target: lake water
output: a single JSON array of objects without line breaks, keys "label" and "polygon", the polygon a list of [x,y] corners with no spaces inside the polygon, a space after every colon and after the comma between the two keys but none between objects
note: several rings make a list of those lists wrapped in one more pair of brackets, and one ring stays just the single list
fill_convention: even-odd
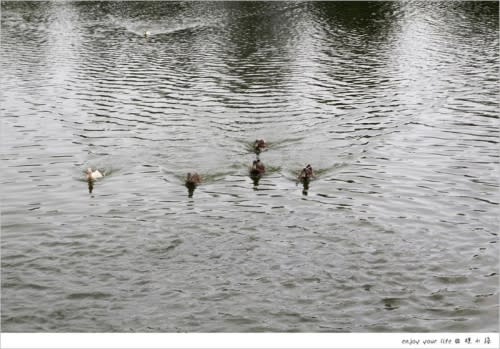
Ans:
[{"label": "lake water", "polygon": [[[499,323],[498,289],[499,159],[499,73],[498,2],[16,2],[1,2],[1,301],[1,325],[4,332],[252,332],[271,331],[330,332],[497,331]],[[255,187],[249,176],[249,167],[255,158],[251,142],[263,137],[270,145],[259,155],[268,170]],[[306,193],[296,179],[297,173],[309,162],[317,174]],[[197,171],[205,179],[190,199],[183,181],[188,171]],[[84,171],[90,166],[106,173],[89,194]]]}]

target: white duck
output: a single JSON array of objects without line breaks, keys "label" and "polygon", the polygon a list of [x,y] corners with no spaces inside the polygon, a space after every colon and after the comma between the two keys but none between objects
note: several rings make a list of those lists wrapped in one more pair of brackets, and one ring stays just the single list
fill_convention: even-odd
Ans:
[{"label": "white duck", "polygon": [[86,179],[89,181],[94,181],[98,179],[103,177],[103,174],[98,170],[92,171],[92,169],[90,168],[88,168],[86,174]]}]

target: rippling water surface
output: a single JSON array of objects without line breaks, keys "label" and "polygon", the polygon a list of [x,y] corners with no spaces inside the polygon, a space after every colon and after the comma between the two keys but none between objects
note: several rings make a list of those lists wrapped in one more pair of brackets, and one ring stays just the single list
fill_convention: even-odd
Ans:
[{"label": "rippling water surface", "polygon": [[[498,2],[1,2],[1,150],[2,178],[1,263],[2,330],[7,332],[58,331],[258,332],[263,331],[353,332],[398,331],[498,331],[499,120],[498,115]],[[247,173],[254,156],[251,145],[256,138],[266,138],[270,147],[259,156],[269,170],[255,188]],[[206,179],[190,199],[182,181],[187,171],[197,171]],[[295,175],[309,162],[317,174],[305,194]],[[90,194],[83,174],[89,166],[106,172]]]}]

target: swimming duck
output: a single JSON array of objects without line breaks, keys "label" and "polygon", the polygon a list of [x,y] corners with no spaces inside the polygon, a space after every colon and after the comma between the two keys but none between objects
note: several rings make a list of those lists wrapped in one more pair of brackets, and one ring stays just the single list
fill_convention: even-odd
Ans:
[{"label": "swimming duck", "polygon": [[185,185],[188,189],[188,196],[192,198],[194,191],[199,184],[201,184],[202,180],[201,176],[195,172],[196,173],[187,173],[187,176],[185,181]]},{"label": "swimming duck", "polygon": [[151,35],[150,31],[145,31],[144,33],[144,37],[149,37]]},{"label": "swimming duck", "polygon": [[86,173],[86,177],[87,181],[94,181],[98,179],[103,177],[103,174],[97,169],[93,171],[92,168],[88,168]]},{"label": "swimming duck", "polygon": [[250,170],[250,176],[253,177],[258,177],[262,176],[265,172],[265,167],[263,163],[258,159],[256,160],[254,160],[252,166]]},{"label": "swimming duck", "polygon": [[308,195],[309,185],[311,180],[314,176],[313,170],[311,165],[309,163],[307,166],[303,168],[298,177],[298,181],[302,183],[303,185],[303,189],[302,194],[304,195]]},{"label": "swimming duck", "polygon": [[186,181],[186,185],[190,184],[191,185],[197,186],[197,185],[201,184],[202,180],[200,175],[195,172],[196,173],[187,173]]},{"label": "swimming duck", "polygon": [[256,139],[254,143],[254,150],[256,154],[260,154],[260,152],[266,148],[267,148],[267,144],[264,139]]},{"label": "swimming duck", "polygon": [[263,163],[258,159],[254,160],[250,169],[250,173],[249,174],[254,184],[254,188],[258,188],[257,187],[262,176],[265,172],[265,167]]},{"label": "swimming duck", "polygon": [[314,176],[313,170],[311,165],[309,163],[307,166],[303,168],[298,177],[298,180],[301,182],[307,182],[311,180]]}]

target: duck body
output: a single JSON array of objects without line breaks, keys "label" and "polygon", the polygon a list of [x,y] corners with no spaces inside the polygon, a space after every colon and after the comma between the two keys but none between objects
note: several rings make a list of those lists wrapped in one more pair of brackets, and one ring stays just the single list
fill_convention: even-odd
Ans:
[{"label": "duck body", "polygon": [[98,169],[94,170],[93,170],[90,168],[88,168],[86,173],[86,177],[87,181],[94,181],[103,177],[103,175]]},{"label": "duck body", "polygon": [[298,177],[298,180],[301,182],[309,182],[314,176],[313,170],[310,164],[307,165],[307,166],[303,168]]},{"label": "duck body", "polygon": [[195,173],[187,173],[185,184],[188,190],[188,196],[192,198],[194,191],[199,184],[201,184],[202,180],[201,176],[199,174]]},{"label": "duck body", "polygon": [[261,177],[265,172],[265,167],[263,163],[259,160],[254,160],[252,166],[250,170],[250,176],[253,177]]},{"label": "duck body", "polygon": [[196,173],[188,173],[186,179],[186,185],[190,184],[191,185],[197,186],[197,185],[201,184],[202,180],[200,175]]},{"label": "duck body", "polygon": [[263,163],[258,159],[254,160],[249,172],[249,175],[252,180],[254,184],[254,188],[257,188],[258,185],[260,180],[265,172],[265,167]]}]

